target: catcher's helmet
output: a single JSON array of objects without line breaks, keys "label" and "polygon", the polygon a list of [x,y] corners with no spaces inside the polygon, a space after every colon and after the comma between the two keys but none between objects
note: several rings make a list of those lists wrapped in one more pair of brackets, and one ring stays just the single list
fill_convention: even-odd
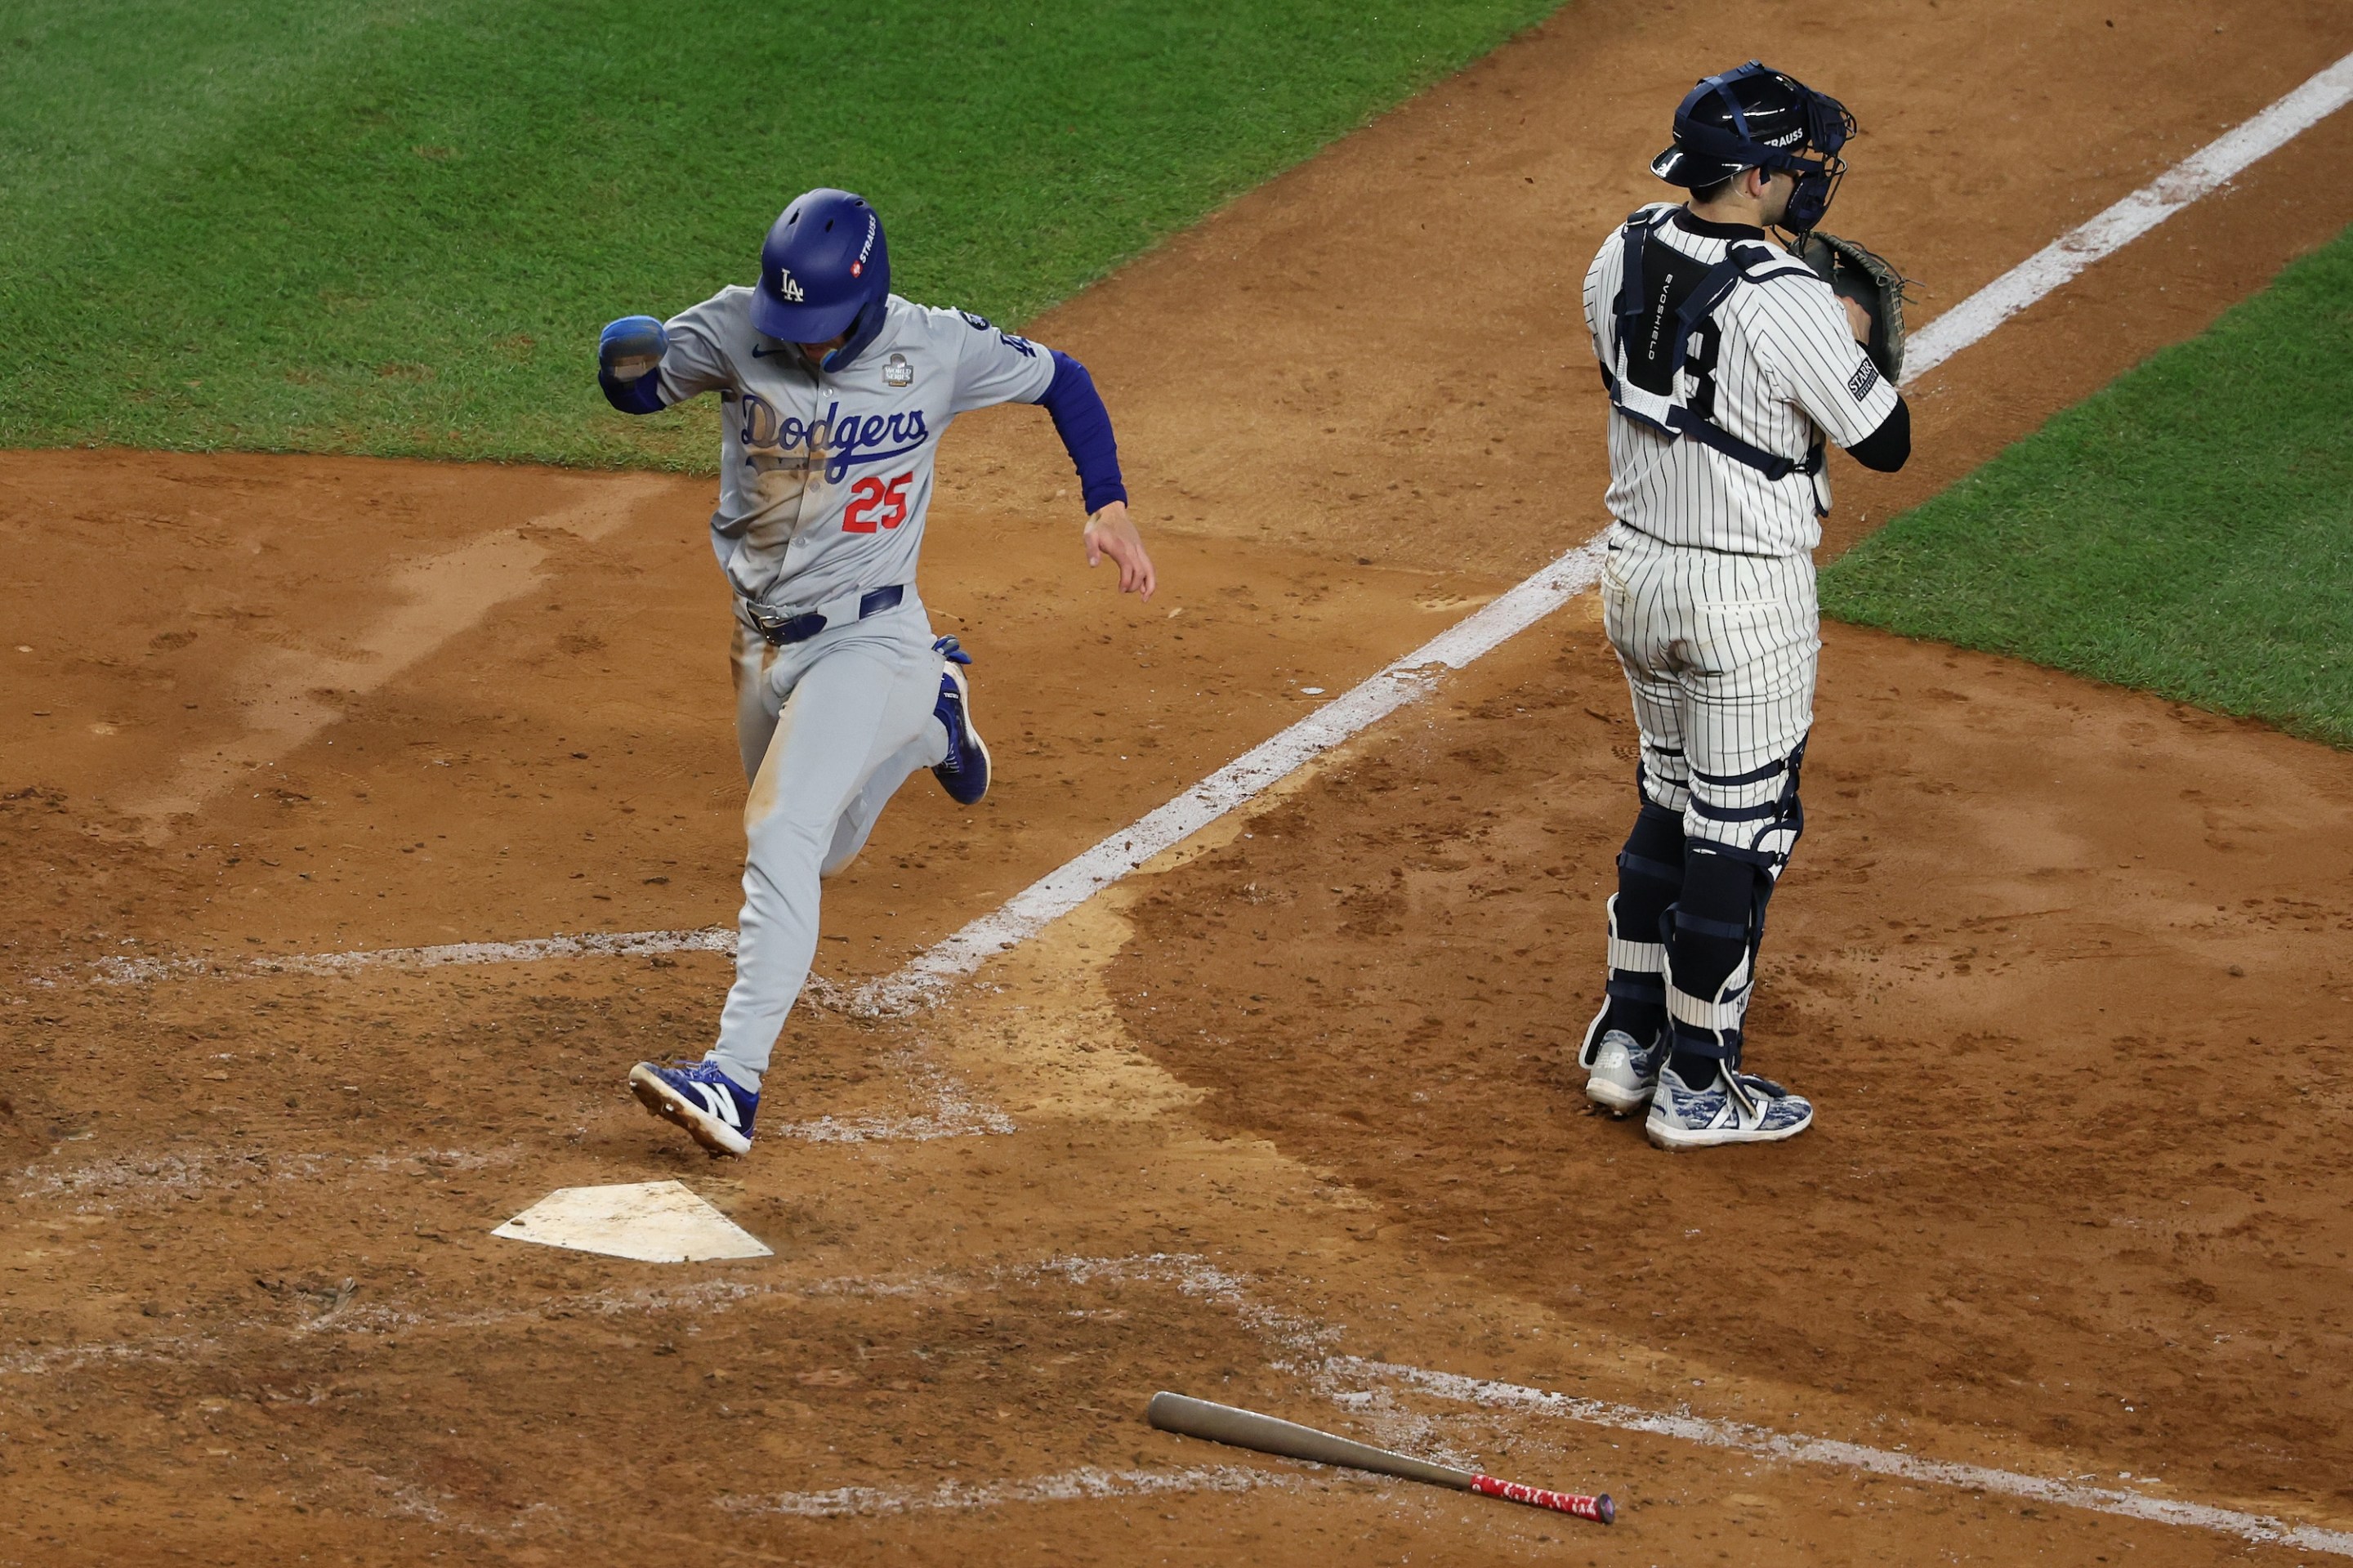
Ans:
[{"label": "catcher's helmet", "polygon": [[840,189],[820,188],[807,192],[788,206],[771,228],[763,246],[760,275],[751,304],[752,323],[761,332],[786,343],[823,343],[846,333],[855,341],[828,358],[829,363],[850,352],[879,325],[889,290],[890,271],[887,248],[878,215],[862,197]]},{"label": "catcher's helmet", "polygon": [[1736,69],[1702,79],[1680,103],[1673,120],[1674,143],[1651,161],[1654,175],[1687,189],[1712,185],[1748,167],[1795,174],[1799,182],[1782,223],[1794,232],[1810,232],[1823,217],[1846,167],[1839,151],[1857,129],[1854,118],[1840,102],[1755,59]]}]

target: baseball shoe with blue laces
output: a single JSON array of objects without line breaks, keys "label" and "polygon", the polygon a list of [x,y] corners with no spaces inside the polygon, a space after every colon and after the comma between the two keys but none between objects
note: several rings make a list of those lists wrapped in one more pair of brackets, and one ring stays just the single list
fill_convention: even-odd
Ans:
[{"label": "baseball shoe with blue laces", "polygon": [[971,717],[969,683],[962,667],[973,662],[954,636],[943,636],[934,644],[943,660],[943,671],[935,714],[948,735],[947,757],[932,770],[948,794],[961,805],[975,805],[984,798],[990,781],[990,758]]},{"label": "baseball shoe with blue laces", "polygon": [[633,1068],[628,1079],[632,1093],[649,1111],[681,1128],[712,1153],[742,1156],[749,1152],[759,1096],[734,1085],[713,1062],[701,1061],[665,1066],[642,1062]]},{"label": "baseball shoe with blue laces", "polygon": [[1588,1027],[1578,1057],[1578,1065],[1588,1074],[1585,1090],[1591,1100],[1620,1118],[1641,1109],[1651,1101],[1667,1054],[1667,1032],[1662,1029],[1646,1046],[1625,1030],[1603,1028],[1609,1011],[1606,1002]]},{"label": "baseball shoe with blue laces", "polygon": [[1690,1089],[1671,1065],[1660,1069],[1645,1129],[1649,1141],[1662,1149],[1674,1150],[1786,1139],[1806,1130],[1814,1118],[1810,1102],[1762,1077],[1720,1067],[1708,1088]]}]

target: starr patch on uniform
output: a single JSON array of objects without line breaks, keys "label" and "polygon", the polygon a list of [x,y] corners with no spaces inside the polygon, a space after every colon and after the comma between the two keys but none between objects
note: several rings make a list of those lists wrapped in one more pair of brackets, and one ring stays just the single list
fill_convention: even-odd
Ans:
[{"label": "starr patch on uniform", "polygon": [[887,386],[895,388],[904,388],[912,386],[914,376],[913,365],[902,354],[894,352],[888,355],[883,367],[883,378]]},{"label": "starr patch on uniform", "polygon": [[496,1236],[649,1262],[685,1262],[772,1255],[770,1249],[677,1180],[650,1182],[558,1189],[491,1232]]}]

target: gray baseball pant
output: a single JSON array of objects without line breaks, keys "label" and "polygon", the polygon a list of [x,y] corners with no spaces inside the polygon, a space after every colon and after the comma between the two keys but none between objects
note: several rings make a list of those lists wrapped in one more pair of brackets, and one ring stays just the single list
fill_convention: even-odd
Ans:
[{"label": "gray baseball pant", "polygon": [[912,593],[898,608],[826,630],[802,643],[773,647],[738,620],[733,648],[739,745],[750,789],[744,811],[747,849],[734,979],[723,1011],[718,1041],[706,1056],[739,1085],[756,1091],[790,1008],[807,980],[818,938],[820,879],[840,870],[859,854],[890,798],[910,775],[944,760],[948,736],[935,716],[942,667],[926,614]]}]

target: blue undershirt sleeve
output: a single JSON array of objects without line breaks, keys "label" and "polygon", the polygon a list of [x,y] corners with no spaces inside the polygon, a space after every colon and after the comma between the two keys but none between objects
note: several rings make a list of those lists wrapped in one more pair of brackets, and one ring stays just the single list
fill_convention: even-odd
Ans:
[{"label": "blue undershirt sleeve", "polygon": [[622,381],[601,370],[597,381],[607,400],[617,411],[632,414],[646,414],[659,411],[665,407],[659,390],[660,373],[657,368],[631,381]]},{"label": "blue undershirt sleeve", "polygon": [[1116,444],[1110,416],[1083,365],[1065,353],[1053,349],[1054,376],[1037,402],[1048,411],[1073,463],[1082,485],[1082,503],[1089,515],[1112,502],[1128,500],[1119,467]]}]

